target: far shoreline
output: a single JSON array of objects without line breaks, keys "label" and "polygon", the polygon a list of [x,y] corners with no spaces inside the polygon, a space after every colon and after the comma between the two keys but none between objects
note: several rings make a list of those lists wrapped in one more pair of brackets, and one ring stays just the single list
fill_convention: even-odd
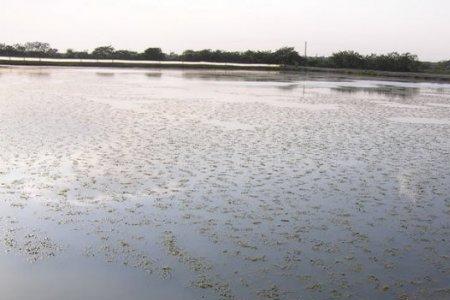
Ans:
[{"label": "far shoreline", "polygon": [[406,81],[421,82],[450,83],[450,74],[410,72],[397,72],[355,69],[325,68],[301,66],[291,66],[255,64],[214,63],[204,62],[180,62],[176,61],[166,62],[152,62],[128,61],[112,60],[82,61],[66,60],[68,61],[45,59],[40,60],[36,58],[17,58],[11,59],[0,58],[0,66],[32,66],[77,67],[129,68],[150,69],[193,69],[216,70],[268,71],[312,73],[317,73],[337,75],[345,75],[362,78],[371,78]]}]

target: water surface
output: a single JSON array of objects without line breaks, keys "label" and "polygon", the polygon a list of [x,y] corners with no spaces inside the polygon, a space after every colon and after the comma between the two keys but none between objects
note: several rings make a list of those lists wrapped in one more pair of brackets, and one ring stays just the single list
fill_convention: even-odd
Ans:
[{"label": "water surface", "polygon": [[363,80],[270,72],[157,70],[13,67],[0,69],[0,249],[0,288],[5,299],[227,299],[450,299],[450,85]]}]

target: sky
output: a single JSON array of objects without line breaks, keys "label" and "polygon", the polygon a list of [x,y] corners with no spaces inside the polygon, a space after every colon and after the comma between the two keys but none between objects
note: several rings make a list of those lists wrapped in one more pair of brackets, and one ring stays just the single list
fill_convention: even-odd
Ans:
[{"label": "sky", "polygon": [[260,50],[273,50],[285,46],[295,47],[300,53],[304,52],[304,42],[308,41],[308,55],[328,55],[340,50],[356,50],[362,54],[396,52],[410,52],[418,55],[421,60],[436,61],[450,58],[450,0],[237,0],[70,0],[0,0],[0,43],[23,43],[29,41],[49,42],[52,46],[63,51],[69,48],[80,50],[91,50],[98,46],[113,45],[116,49],[143,50],[149,47],[160,47],[166,52],[180,52],[187,49]]}]

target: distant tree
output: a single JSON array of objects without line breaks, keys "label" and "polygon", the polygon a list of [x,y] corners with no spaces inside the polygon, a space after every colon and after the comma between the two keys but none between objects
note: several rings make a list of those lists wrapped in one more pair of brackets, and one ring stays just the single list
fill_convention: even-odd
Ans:
[{"label": "distant tree", "polygon": [[7,52],[6,54],[8,48],[7,47],[9,46],[3,43],[0,43],[0,55],[4,56],[2,55],[4,55],[8,56]]},{"label": "distant tree", "polygon": [[28,42],[24,44],[25,51],[30,52],[43,52],[43,53],[47,52],[51,50],[50,46],[48,43],[38,42]]},{"label": "distant tree", "polygon": [[331,56],[331,60],[334,66],[340,68],[357,68],[357,69],[366,67],[365,66],[365,62],[364,57],[360,54],[354,51],[342,51],[335,53]]},{"label": "distant tree", "polygon": [[19,48],[21,52],[22,50],[26,56],[41,57],[54,57],[58,55],[58,50],[53,48],[51,48],[49,43],[37,42],[28,42],[23,45],[18,46],[18,50]]},{"label": "distant tree", "polygon": [[166,56],[166,54],[160,49],[162,48],[149,48],[145,50],[142,56],[144,59],[149,60],[154,60],[158,61],[165,60]]},{"label": "distant tree", "polygon": [[410,53],[406,53],[402,54],[399,54],[396,56],[397,62],[396,66],[398,70],[406,72],[415,72],[420,70],[421,65],[418,59],[417,55],[414,55]]},{"label": "distant tree", "polygon": [[72,49],[67,49],[66,53],[62,55],[67,58],[78,59],[87,59],[91,57],[88,51],[87,50],[83,51],[76,51]]},{"label": "distant tree", "polygon": [[409,53],[400,54],[396,52],[380,55],[372,54],[365,57],[366,63],[366,68],[376,70],[391,71],[410,72],[414,72],[418,71],[423,67],[418,60],[417,56]]},{"label": "distant tree", "polygon": [[193,61],[197,59],[196,51],[192,50],[185,50],[180,56],[182,60],[187,61]]},{"label": "distant tree", "polygon": [[126,50],[118,50],[114,52],[114,57],[115,59],[132,60],[138,59],[139,54],[137,52]]},{"label": "distant tree", "polygon": [[315,57],[308,57],[308,66],[313,67],[331,68],[334,67],[332,61],[331,63],[331,59],[329,57],[317,56]]},{"label": "distant tree", "polygon": [[64,56],[68,58],[75,58],[75,53],[73,49],[67,49],[65,54]]},{"label": "distant tree", "polygon": [[22,53],[18,52],[16,48],[15,47],[10,45],[2,44],[0,47],[0,55],[5,56],[21,56]]},{"label": "distant tree", "polygon": [[302,58],[296,50],[292,47],[285,47],[278,50],[273,53],[274,59],[278,64],[291,65],[296,65],[300,64],[304,62],[304,58]]},{"label": "distant tree", "polygon": [[21,55],[21,56],[25,56],[26,52],[26,49],[24,45],[18,44],[14,44],[13,47],[17,53]]},{"label": "distant tree", "polygon": [[450,60],[446,61],[442,61],[435,64],[434,68],[439,72],[443,72],[450,73]]},{"label": "distant tree", "polygon": [[166,60],[172,61],[176,61],[180,60],[180,55],[174,52],[172,52],[166,56]]},{"label": "distant tree", "polygon": [[114,58],[114,54],[115,50],[112,46],[104,46],[96,48],[92,53],[92,55],[94,58],[101,59],[110,59]]}]

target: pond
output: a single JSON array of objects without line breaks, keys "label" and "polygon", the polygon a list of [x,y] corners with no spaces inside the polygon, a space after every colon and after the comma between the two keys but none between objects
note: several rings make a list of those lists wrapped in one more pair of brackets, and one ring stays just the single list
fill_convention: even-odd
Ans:
[{"label": "pond", "polygon": [[450,85],[442,84],[366,80],[317,74],[235,71],[5,67],[0,69],[0,286],[4,299],[424,299],[450,299]]}]

